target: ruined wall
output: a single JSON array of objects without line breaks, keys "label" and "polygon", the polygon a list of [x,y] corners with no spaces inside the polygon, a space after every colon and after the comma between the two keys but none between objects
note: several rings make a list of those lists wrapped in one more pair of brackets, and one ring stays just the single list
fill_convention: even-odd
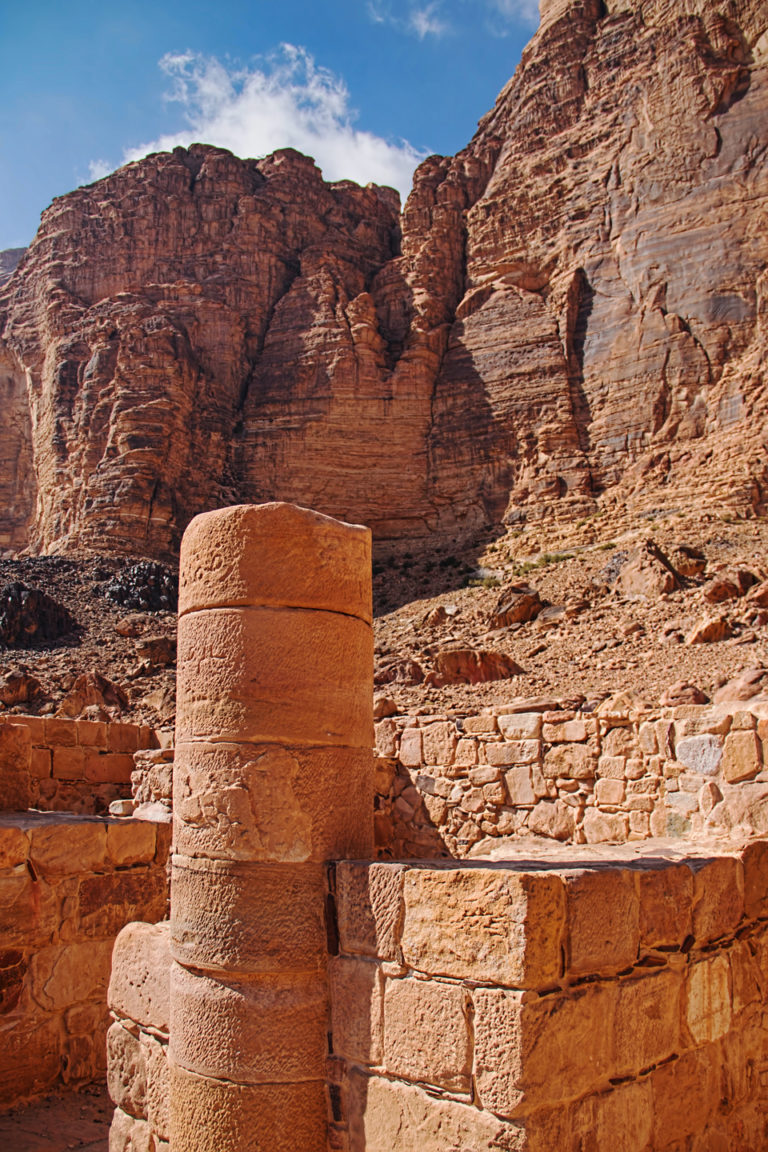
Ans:
[{"label": "ruined wall", "polygon": [[113,1020],[107,1035],[108,1083],[110,1095],[116,1106],[112,1127],[112,1144],[120,1149],[149,1149],[153,1152],[163,1152],[169,1148],[169,1078],[168,1053],[170,1006],[170,924],[133,923],[124,929],[116,940],[108,997]]},{"label": "ruined wall", "polygon": [[422,716],[392,717],[377,722],[376,815],[377,846],[382,856],[406,859],[490,851],[504,839],[535,835],[571,843],[625,842],[667,836],[694,839],[703,835],[768,832],[768,772],[764,772],[764,741],[768,741],[768,716],[701,706],[637,710],[609,701],[594,713],[516,711],[514,703],[468,717]]},{"label": "ruined wall", "polygon": [[146,726],[45,717],[13,715],[0,717],[0,811],[16,811],[31,808],[87,814],[105,813],[113,800],[130,797],[135,751],[158,747],[158,738],[154,730]]},{"label": "ruined wall", "polygon": [[[554,850],[545,861],[431,865],[343,861],[332,874],[332,896],[337,911],[338,953],[331,961],[331,1023],[327,1089],[330,1149],[346,1152],[447,1152],[460,1148],[495,1148],[515,1152],[656,1152],[764,1147],[768,1136],[765,1114],[768,1061],[762,977],[768,957],[768,845],[758,842],[733,855],[655,853],[653,857],[629,861],[626,848],[602,849],[601,860]],[[165,1149],[168,1131],[168,993],[171,962],[165,926],[131,925],[118,938],[109,997],[116,1020],[109,1032],[109,1088],[118,1107],[112,1131],[125,1149]],[[294,1148],[289,1130],[273,1147]]]},{"label": "ruined wall", "polygon": [[166,914],[168,891],[166,867],[170,838],[170,826],[137,820],[118,820],[62,814],[0,814],[0,1108],[63,1085],[75,1086],[103,1075],[105,1067],[105,1037],[108,1025],[106,995],[114,937],[131,920],[159,920]]},{"label": "ruined wall", "polygon": [[767,1147],[768,1127],[765,1116],[768,1044],[764,1027],[763,974],[768,953],[768,847],[756,843],[739,856],[712,857],[692,851],[683,863],[656,857],[628,865],[621,860],[549,862],[540,870],[522,862],[432,867],[343,862],[336,870],[340,954],[333,962],[331,1098],[335,1109],[330,1147],[351,1152],[439,1152],[460,1148],[539,1152],[656,1152]]}]

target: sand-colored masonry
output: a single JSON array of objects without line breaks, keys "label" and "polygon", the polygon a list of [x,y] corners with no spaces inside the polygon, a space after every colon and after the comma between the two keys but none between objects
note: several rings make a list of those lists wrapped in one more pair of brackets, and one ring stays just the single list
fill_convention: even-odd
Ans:
[{"label": "sand-colored masonry", "polygon": [[372,855],[372,658],[369,532],[287,504],[228,508],[195,518],[185,534],[181,555],[177,745],[174,773],[174,841],[171,943],[170,1135],[174,1152],[241,1152],[250,1147],[325,1149],[327,1128],[325,1076],[328,1026],[327,932],[324,914],[326,861]]}]

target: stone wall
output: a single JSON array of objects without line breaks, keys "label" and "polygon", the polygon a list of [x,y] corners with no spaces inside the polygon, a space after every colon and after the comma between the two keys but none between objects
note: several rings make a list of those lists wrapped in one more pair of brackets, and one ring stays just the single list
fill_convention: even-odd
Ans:
[{"label": "stone wall", "polygon": [[490,851],[505,839],[535,835],[570,843],[621,842],[668,836],[690,839],[720,833],[764,834],[768,832],[768,751],[768,715],[703,706],[635,710],[620,701],[608,701],[593,714],[556,709],[533,711],[531,701],[494,708],[472,717],[424,715],[385,718],[376,724],[376,832],[379,854],[387,858],[412,859]]},{"label": "stone wall", "polygon": [[757,842],[737,856],[659,854],[630,864],[628,849],[578,851],[554,848],[547,862],[432,866],[344,862],[335,869],[340,953],[333,961],[330,1099],[333,1117],[329,1147],[350,1152],[443,1152],[459,1148],[573,1152],[665,1152],[684,1148],[697,1152],[768,1147],[768,1048],[763,987],[768,955],[768,845]]},{"label": "stone wall", "polygon": [[121,928],[131,920],[158,920],[166,915],[168,892],[166,869],[171,826],[136,820],[118,820],[62,814],[0,814],[0,1109],[63,1084],[75,1086],[103,1075],[105,1068],[105,1037],[108,1025],[106,994],[114,939]]},{"label": "stone wall", "polygon": [[109,1005],[114,1019],[107,1034],[108,1084],[110,1095],[116,1107],[112,1125],[111,1146],[120,1150],[144,1149],[148,1152],[162,1152],[169,1148],[169,1082],[168,1049],[170,1009],[170,924],[133,923],[122,930],[115,944],[109,990]]},{"label": "stone wall", "polygon": [[106,813],[112,800],[130,797],[134,752],[158,747],[158,737],[152,728],[132,724],[99,722],[51,717],[14,715],[0,717],[0,811],[36,808],[51,811],[67,811],[85,814]]}]

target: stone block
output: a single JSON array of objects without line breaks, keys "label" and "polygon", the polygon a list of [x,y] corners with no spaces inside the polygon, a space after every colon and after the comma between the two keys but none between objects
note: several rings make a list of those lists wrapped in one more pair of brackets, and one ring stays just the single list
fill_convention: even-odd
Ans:
[{"label": "stone block", "polygon": [[90,820],[86,818],[76,823],[66,819],[34,826],[30,831],[30,846],[29,857],[36,871],[45,876],[69,875],[103,869],[107,862],[107,838],[105,822],[97,819]]},{"label": "stone block", "polygon": [[485,744],[486,761],[490,765],[502,767],[533,764],[539,760],[540,750],[540,743],[536,740],[520,740]]},{"label": "stone block", "polygon": [[544,723],[542,731],[542,738],[545,742],[554,743],[585,741],[588,737],[587,725],[584,721],[575,719],[559,723]]},{"label": "stone block", "polygon": [[243,606],[254,604],[311,609],[356,616],[370,624],[372,616],[370,571],[371,565],[371,533],[366,527],[344,523],[316,512],[287,503],[274,502],[257,505],[241,505],[202,514],[194,518],[185,531],[181,547],[179,609],[181,615],[203,608]]},{"label": "stone block", "polygon": [[500,772],[498,768],[488,764],[484,765],[480,765],[469,770],[467,775],[470,782],[473,786],[481,786],[498,781],[500,777]]},{"label": "stone block", "polygon": [[595,797],[597,804],[603,805],[616,806],[620,805],[624,799],[625,786],[623,780],[608,778],[602,778],[597,780],[595,787]]},{"label": "stone block", "polygon": [[0,817],[0,821],[5,819],[6,823],[0,823],[0,869],[12,868],[26,861],[29,848],[29,837],[26,831],[12,822],[13,817]]},{"label": "stone block", "polygon": [[655,726],[654,722],[646,721],[640,724],[638,731],[638,743],[641,751],[647,755],[655,755],[658,751],[658,746]]},{"label": "stone block", "polygon": [[[59,1018],[36,1015],[31,1012],[25,1012],[20,1015],[12,1012],[3,1017],[2,1045],[0,1043],[0,1107],[9,1108],[20,1100],[49,1091],[59,1078],[61,1071],[61,1023]],[[8,1152],[12,1152],[12,1145],[8,1145]]]},{"label": "stone block", "polygon": [[461,985],[410,978],[386,981],[384,997],[384,1063],[388,1073],[396,1078],[425,1083],[456,1092],[469,1093],[472,1064],[472,1046],[468,1020],[469,1014],[469,993]]},{"label": "stone block", "polygon": [[135,1119],[147,1120],[147,1073],[145,1053],[138,1037],[129,1032],[120,1022],[114,1022],[107,1032],[107,1084],[111,1100],[116,1106]]},{"label": "stone block", "polygon": [[762,768],[762,744],[755,731],[732,731],[726,736],[722,764],[722,777],[728,783],[733,784],[753,778]]},{"label": "stone block", "polygon": [[619,980],[615,1019],[615,1059],[611,1074],[616,1078],[635,1075],[671,1057],[680,1047],[680,1008],[682,992],[682,978],[677,972],[645,970],[634,979]]},{"label": "stone block", "polygon": [[171,999],[174,1006],[174,1018],[170,1041],[170,1054],[173,1060],[191,1072],[241,1084],[279,1084],[324,1078],[327,1047],[327,992],[325,979],[303,974],[293,976],[282,974],[241,980],[229,972],[218,978],[191,972],[176,963],[171,966]]},{"label": "stone block", "polygon": [[33,956],[30,969],[32,996],[44,1011],[53,1013],[60,1012],[81,1001],[99,999],[104,1001],[110,976],[112,940],[93,940],[63,945],[53,945],[43,949]]},{"label": "stone block", "polygon": [[531,771],[530,767],[514,767],[505,773],[505,780],[510,803],[514,807],[530,807],[536,803],[536,795],[533,788]]},{"label": "stone block", "polygon": [[88,781],[96,783],[122,783],[129,784],[134,767],[133,755],[125,753],[113,753],[103,752],[93,749],[85,749],[83,760],[83,778]]},{"label": "stone block", "polygon": [[722,737],[710,734],[692,736],[678,741],[676,748],[676,759],[689,770],[703,776],[714,776],[719,770],[723,756],[723,744]]},{"label": "stone block", "polygon": [[380,966],[371,960],[337,956],[331,958],[329,968],[332,1044],[332,1052],[354,1063],[381,1064],[383,1051],[382,1038],[383,982]]},{"label": "stone block", "polygon": [[221,743],[180,743],[174,761],[175,850],[191,856],[276,863],[320,863],[330,859],[369,857],[373,846],[373,780],[371,752],[358,748],[287,748],[273,744],[251,746]]},{"label": "stone block", "polygon": [[595,775],[595,759],[589,745],[576,743],[556,745],[545,754],[543,770],[545,776],[550,778],[565,777],[580,780],[592,779]]},{"label": "stone block", "polygon": [[163,1043],[153,1036],[141,1031],[140,1040],[146,1069],[147,1085],[146,1107],[148,1120],[153,1132],[165,1140],[169,1139],[169,1097],[170,1093],[168,1048],[167,1043]]},{"label": "stone block", "polygon": [[405,728],[400,736],[399,758],[400,762],[404,767],[421,767],[424,762],[422,746],[422,731],[418,728]]},{"label": "stone block", "polygon": [[32,778],[38,780],[52,778],[52,751],[46,748],[32,747],[30,751],[29,771]]},{"label": "stone block", "polygon": [[366,1077],[356,1072],[351,1075],[349,1152],[413,1152],[416,1148],[424,1152],[444,1152],[489,1149],[500,1152],[523,1152],[527,1145],[523,1128],[496,1117],[473,1106],[435,1097],[416,1087],[376,1077]]},{"label": "stone block", "polygon": [[621,756],[626,757],[632,755],[635,745],[632,729],[628,726],[610,727],[602,733],[601,744],[601,750],[603,754],[614,756]]},{"label": "stone block", "polygon": [[736,1016],[747,1009],[762,1002],[762,989],[763,977],[760,964],[758,950],[750,940],[736,942],[729,952],[728,958],[730,965],[733,1016]]},{"label": "stone block", "polygon": [[636,880],[640,912],[640,950],[655,948],[680,948],[692,931],[693,878],[690,869],[684,864],[652,868],[644,868],[636,873]]},{"label": "stone block", "polygon": [[726,856],[712,858],[699,865],[693,866],[694,881],[693,892],[693,935],[698,946],[734,933],[744,913],[744,878],[741,862],[733,857]]},{"label": "stone block", "polygon": [[143,736],[144,729],[136,725],[119,723],[108,725],[106,749],[113,754],[132,755],[142,747],[148,747],[153,745],[145,743]]},{"label": "stone block", "polygon": [[77,746],[53,747],[52,772],[53,778],[63,780],[83,780],[85,769],[85,750]]},{"label": "stone block", "polygon": [[694,1044],[699,1045],[711,1043],[726,1035],[731,1025],[730,967],[726,955],[718,954],[691,964],[688,970],[685,989],[685,1021]]},{"label": "stone block", "polygon": [[721,1099],[721,1076],[717,1061],[713,1060],[711,1050],[687,1052],[677,1059],[663,1065],[651,1072],[653,1132],[652,1148],[666,1149],[685,1148],[688,1140],[704,1131],[708,1119],[718,1107]]},{"label": "stone block", "polygon": [[453,763],[458,767],[467,767],[475,765],[478,759],[477,741],[471,738],[464,737],[459,739],[456,746]]},{"label": "stone block", "polygon": [[628,833],[628,819],[626,815],[604,813],[593,807],[589,807],[585,813],[582,826],[587,843],[622,843],[626,841]]},{"label": "stone block", "polygon": [[375,748],[378,756],[394,758],[397,753],[398,726],[392,718],[386,718],[374,724],[375,732]]},{"label": "stone block", "polygon": [[106,750],[109,744],[108,735],[108,728],[118,726],[116,725],[109,726],[106,722],[97,721],[75,720],[76,742],[84,747],[95,748]]},{"label": "stone block", "polygon": [[622,780],[625,778],[626,766],[626,761],[624,757],[603,755],[598,758],[596,773],[597,777],[618,780]]},{"label": "stone block", "polygon": [[203,1077],[171,1064],[170,1071],[170,1093],[172,1113],[171,1141],[174,1152],[231,1152],[242,1147],[244,1133],[251,1147],[270,1152],[296,1152],[300,1150],[325,1150],[327,1137],[326,1090],[323,1081],[258,1085],[240,1085]]},{"label": "stone block", "polygon": [[575,818],[574,811],[560,800],[554,801],[542,800],[531,810],[528,819],[528,830],[533,834],[564,842],[572,840],[575,830]]},{"label": "stone block", "polygon": [[498,726],[505,740],[514,741],[533,739],[537,740],[541,737],[542,723],[542,717],[540,713],[520,713],[516,714],[506,714],[498,716]]},{"label": "stone block", "polygon": [[463,720],[463,730],[469,735],[481,735],[494,733],[498,730],[497,719],[493,715],[479,715],[467,717]]},{"label": "stone block", "polygon": [[152,863],[156,849],[156,826],[149,822],[129,819],[107,824],[107,854],[115,865],[123,867],[139,863]]},{"label": "stone block", "polygon": [[326,878],[323,864],[283,865],[195,859],[174,854],[172,872],[171,950],[175,959],[196,968],[255,973],[276,973],[284,971],[320,972],[324,966],[327,940],[324,912],[326,897]]},{"label": "stone block", "polygon": [[457,742],[457,731],[454,722],[442,721],[425,725],[422,729],[424,760],[425,764],[447,766],[452,764],[454,759],[454,752]]},{"label": "stone block", "polygon": [[58,717],[45,717],[44,722],[44,744],[53,749],[60,747],[73,747],[77,745],[77,721]]},{"label": "stone block", "polygon": [[744,907],[746,916],[751,920],[768,916],[768,841],[756,840],[747,845],[741,853],[741,858],[744,880]]},{"label": "stone block", "polygon": [[485,1109],[510,1118],[577,1097],[599,1086],[612,1074],[617,995],[616,986],[593,984],[574,989],[569,995],[558,994],[524,1003],[521,994],[501,989],[476,989],[473,995],[475,1007],[475,1077],[479,1099]]},{"label": "stone block", "polygon": [[179,622],[177,692],[177,741],[202,740],[288,742],[293,746],[303,744],[372,748],[373,741],[372,696],[369,683],[373,654],[373,638],[370,626],[357,618],[324,612],[291,612],[270,608],[237,608],[195,612],[182,616]]},{"label": "stone block", "polygon": [[109,1137],[109,1152],[156,1152],[150,1127],[146,1120],[138,1120],[117,1108],[113,1115]]},{"label": "stone block", "polygon": [[166,875],[158,868],[144,866],[79,877],[75,905],[75,914],[78,934],[83,937],[114,937],[129,922],[139,920],[158,921],[166,914],[168,896]]},{"label": "stone block", "polygon": [[40,945],[51,941],[60,928],[60,914],[56,891],[46,883],[33,881],[26,866],[22,863],[0,875],[0,940],[5,947],[31,947]]},{"label": "stone block", "polygon": [[567,930],[567,970],[573,976],[594,975],[620,971],[633,965],[637,960],[640,937],[640,909],[634,886],[633,874],[629,871],[611,868],[603,870],[586,870],[565,875]]},{"label": "stone block", "polygon": [[520,988],[546,987],[559,979],[561,970],[561,945],[564,922],[564,895],[562,877],[551,873],[526,873],[498,867],[488,868],[409,869],[404,878],[405,915],[403,925],[402,950],[405,963],[419,971],[435,975],[499,983]]},{"label": "stone block", "polygon": [[169,1026],[169,975],[172,962],[170,952],[170,927],[169,923],[151,924],[138,922],[127,925],[117,936],[114,945],[108,995],[109,1006],[115,1013],[144,1027],[167,1033]]}]

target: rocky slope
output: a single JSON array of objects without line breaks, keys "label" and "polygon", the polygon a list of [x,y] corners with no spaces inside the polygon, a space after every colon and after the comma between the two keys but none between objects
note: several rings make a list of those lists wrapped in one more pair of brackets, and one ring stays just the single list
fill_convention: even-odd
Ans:
[{"label": "rocky slope", "polygon": [[517,71],[466,151],[423,163],[402,217],[390,190],[324,183],[312,162],[288,150],[254,162],[202,145],[148,158],[53,203],[26,258],[0,297],[0,547],[48,552],[98,548],[169,558],[194,512],[232,501],[286,498],[371,525],[382,549],[450,549],[528,523],[566,523],[620,508],[630,515],[710,506],[749,516],[765,512],[766,317],[768,313],[768,9],[758,0],[543,0],[541,25]]}]

